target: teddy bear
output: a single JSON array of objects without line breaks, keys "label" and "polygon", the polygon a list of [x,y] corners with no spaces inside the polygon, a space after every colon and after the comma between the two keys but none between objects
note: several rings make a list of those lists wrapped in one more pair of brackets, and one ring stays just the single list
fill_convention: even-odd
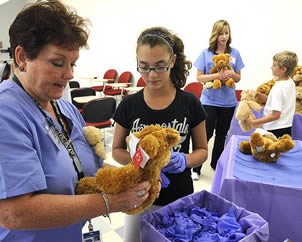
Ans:
[{"label": "teddy bear", "polygon": [[[214,63],[214,67],[211,68],[210,73],[211,74],[217,73],[226,70],[232,70],[232,68],[229,64],[230,56],[229,54],[221,54],[213,56],[212,60]],[[222,85],[226,85],[229,88],[233,88],[235,84],[234,85],[234,80],[231,78],[226,81],[222,81],[218,79],[215,79],[213,82],[213,88],[216,89],[220,89]]]},{"label": "teddy bear", "polygon": [[203,89],[205,90],[209,90],[207,89],[213,88],[213,82],[207,82],[203,85]]},{"label": "teddy bear", "polygon": [[104,147],[103,138],[103,134],[102,136],[101,130],[93,126],[87,126],[83,128],[83,132],[86,139],[86,140],[90,146],[94,148],[95,153],[104,160],[106,159],[106,155]]},{"label": "teddy bear", "polygon": [[262,129],[257,129],[251,134],[250,141],[242,141],[239,145],[239,149],[242,153],[247,154],[251,154],[256,159],[262,162],[269,163],[275,163],[281,155],[281,152],[285,153],[294,148],[295,144],[289,135],[285,134],[277,139],[273,134]]},{"label": "teddy bear", "polygon": [[294,73],[292,77],[293,81],[295,82],[296,86],[302,86],[302,65],[297,65],[294,71]]},{"label": "teddy bear", "polygon": [[[263,83],[257,87],[256,91],[267,96],[269,95],[271,89],[274,85],[276,81],[276,78],[274,77],[275,78],[267,82]],[[260,98],[256,96],[256,102],[262,106],[264,106],[266,102],[263,102]]]},{"label": "teddy bear", "polygon": [[296,111],[294,111],[298,114],[301,114],[302,116],[302,87],[297,86],[296,89]]},{"label": "teddy bear", "polygon": [[250,113],[252,115],[253,119],[256,119],[255,114],[254,116],[253,109],[257,112],[261,111],[261,107],[255,100],[256,91],[252,90],[245,90],[241,92],[241,98],[236,110],[235,116],[238,121],[243,132],[247,132],[251,130],[253,128],[258,128],[258,126],[254,126],[249,124],[246,120],[248,119]]},{"label": "teddy bear", "polygon": [[[123,212],[130,215],[134,215],[140,213],[147,208],[151,206],[157,197],[157,194],[160,188],[160,184],[159,184],[161,168],[165,167],[170,160],[171,148],[178,144],[180,140],[179,132],[171,128],[163,128],[157,125],[152,125],[144,128],[139,132],[134,132],[132,135],[139,139],[135,149],[146,154],[149,158],[143,169],[141,166],[137,167],[131,162],[122,167],[100,168],[97,172],[95,177],[85,177],[80,180],[77,185],[76,192],[78,194],[84,194],[101,192],[112,194],[116,194],[136,186],[138,184],[143,181],[149,181],[151,185],[149,192],[149,196],[143,204],[133,209],[125,211]],[[97,153],[96,153],[98,155],[102,155]]]}]

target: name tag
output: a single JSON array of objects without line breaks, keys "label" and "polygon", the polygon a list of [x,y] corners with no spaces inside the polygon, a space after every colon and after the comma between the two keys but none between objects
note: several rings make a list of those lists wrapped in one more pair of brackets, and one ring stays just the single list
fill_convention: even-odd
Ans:
[{"label": "name tag", "polygon": [[92,232],[84,233],[83,236],[83,242],[103,242],[103,241],[100,231],[90,231]]},{"label": "name tag", "polygon": [[54,131],[54,127],[50,127],[46,121],[44,124],[44,126],[48,134],[53,142],[60,151],[61,147],[61,143],[62,144],[55,130]]}]

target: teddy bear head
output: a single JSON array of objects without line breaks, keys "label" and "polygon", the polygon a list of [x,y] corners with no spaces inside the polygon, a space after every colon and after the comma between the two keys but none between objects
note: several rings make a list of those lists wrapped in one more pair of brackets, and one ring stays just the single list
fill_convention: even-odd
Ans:
[{"label": "teddy bear head", "polygon": [[265,83],[261,84],[261,85],[257,87],[256,91],[266,95],[268,95],[271,89],[271,87]]},{"label": "teddy bear head", "polygon": [[298,65],[295,69],[293,76],[294,77],[292,77],[297,87],[298,86],[302,86],[302,65]]},{"label": "teddy bear head", "polygon": [[213,61],[216,68],[219,69],[226,67],[229,65],[230,55],[228,54],[221,54],[213,56],[212,61]]},{"label": "teddy bear head", "polygon": [[241,93],[241,99],[239,100],[244,101],[255,101],[256,92],[253,90],[243,90]]},{"label": "teddy bear head", "polygon": [[302,65],[297,65],[294,71],[294,74],[292,75],[298,75],[296,74],[301,75],[302,75]]},{"label": "teddy bear head", "polygon": [[169,161],[170,153],[170,149],[179,143],[180,139],[179,132],[174,129],[170,128],[163,128],[158,125],[152,125],[144,128],[142,131],[133,133],[134,136],[140,140],[137,144],[137,148],[139,147],[145,151],[149,157],[147,164],[144,169],[147,169],[154,166],[158,167],[162,167],[166,166]]}]

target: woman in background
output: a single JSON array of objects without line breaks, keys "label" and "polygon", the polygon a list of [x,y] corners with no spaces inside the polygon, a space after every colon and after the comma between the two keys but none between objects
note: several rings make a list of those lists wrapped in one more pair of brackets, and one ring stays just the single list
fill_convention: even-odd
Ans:
[{"label": "woman in background", "polygon": [[[203,50],[198,58],[193,65],[197,68],[197,81],[203,83],[210,82],[216,79],[224,81],[228,80],[229,78],[233,78],[234,82],[237,83],[241,80],[241,69],[245,66],[238,50],[230,46],[232,40],[230,26],[228,22],[224,20],[219,20],[214,23],[209,43],[209,47]],[[212,89],[203,90],[200,100],[204,106],[208,116],[206,121],[207,141],[212,137],[215,129],[215,139],[212,153],[211,166],[215,171],[217,162],[224,148],[225,139],[230,126],[230,124],[234,111],[237,102],[235,94],[235,88],[229,88],[224,85],[219,89]],[[214,64],[212,60],[213,56],[220,54],[226,54],[227,52],[230,56],[229,66],[230,64],[234,70],[228,70],[210,75],[210,71]],[[199,180],[201,167],[194,167],[192,177],[195,180]]]}]

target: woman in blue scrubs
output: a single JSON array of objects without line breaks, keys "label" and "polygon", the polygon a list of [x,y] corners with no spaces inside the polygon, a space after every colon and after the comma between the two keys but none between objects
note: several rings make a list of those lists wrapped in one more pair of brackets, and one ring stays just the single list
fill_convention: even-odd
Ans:
[{"label": "woman in blue scrubs", "polygon": [[[103,160],[96,156],[86,141],[82,131],[85,123],[81,115],[75,107],[61,97],[64,89],[73,77],[73,69],[79,56],[79,49],[87,46],[88,33],[86,29],[87,21],[76,14],[58,1],[42,1],[29,6],[24,9],[19,13],[9,29],[10,42],[15,68],[13,79],[5,80],[0,86],[0,193],[0,241],[35,241],[39,242],[56,241],[82,241],[82,227],[88,219],[113,212],[128,210],[138,206],[146,200],[151,185],[147,182],[141,183],[136,187],[115,195],[109,194],[105,195],[97,194],[75,195],[75,188],[79,179],[84,176],[95,176],[97,170],[103,166]],[[136,192],[143,189],[147,192],[140,198]]]}]

